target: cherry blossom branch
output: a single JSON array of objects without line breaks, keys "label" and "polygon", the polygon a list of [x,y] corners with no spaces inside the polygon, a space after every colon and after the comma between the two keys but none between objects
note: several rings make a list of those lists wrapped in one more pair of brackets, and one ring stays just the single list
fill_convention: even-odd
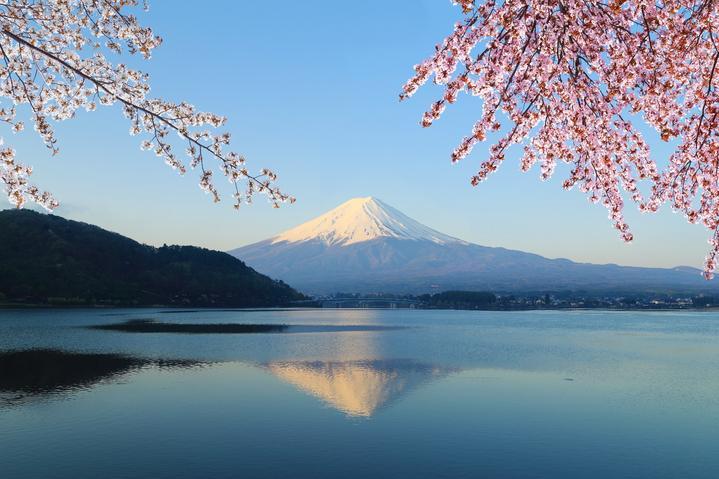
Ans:
[{"label": "cherry blossom branch", "polygon": [[[82,58],[78,53],[91,37],[104,38],[106,49],[120,53],[123,42],[128,51],[149,58],[152,50],[161,43],[161,39],[153,35],[152,30],[139,25],[135,17],[124,13],[122,9],[139,4],[137,0],[124,0],[121,4],[108,0],[73,0],[57,3],[40,0],[18,0],[12,3],[0,3],[0,41],[0,50],[5,63],[4,70],[0,69],[0,95],[9,96],[15,104],[28,103],[32,109],[35,128],[53,153],[57,152],[55,133],[47,119],[62,120],[71,118],[80,106],[92,112],[98,102],[103,105],[122,104],[124,114],[131,122],[130,133],[134,135],[144,130],[151,138],[142,142],[143,149],[152,149],[169,165],[183,174],[186,170],[173,151],[167,135],[173,131],[188,144],[186,152],[191,158],[191,167],[201,167],[200,187],[219,201],[219,194],[212,180],[212,172],[204,163],[205,156],[219,160],[222,172],[234,187],[235,208],[245,201],[250,203],[255,193],[264,193],[275,207],[286,201],[295,202],[293,198],[281,192],[274,184],[277,175],[265,168],[258,174],[252,174],[244,167],[245,159],[236,153],[223,151],[231,136],[227,133],[217,134],[195,129],[204,125],[219,127],[225,123],[225,118],[209,113],[200,112],[186,102],[177,104],[158,99],[148,99],[147,75],[128,68],[124,64],[112,65],[100,51],[101,45],[96,41],[91,42],[96,51],[92,57]],[[18,183],[4,172],[2,178],[9,193],[8,182]],[[21,207],[24,202],[17,201],[16,187],[10,201]],[[242,193],[238,185],[245,182],[246,188]],[[13,108],[10,124],[16,115]]]}]

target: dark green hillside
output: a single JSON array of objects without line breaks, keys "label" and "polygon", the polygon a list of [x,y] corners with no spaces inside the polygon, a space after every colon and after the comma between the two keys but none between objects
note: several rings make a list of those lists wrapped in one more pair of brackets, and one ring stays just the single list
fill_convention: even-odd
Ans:
[{"label": "dark green hillside", "polygon": [[304,297],[281,281],[275,281],[257,272],[229,254],[190,246],[166,246],[154,248],[92,225],[25,210],[0,210],[0,302],[12,303],[205,306],[234,307],[279,306]]}]

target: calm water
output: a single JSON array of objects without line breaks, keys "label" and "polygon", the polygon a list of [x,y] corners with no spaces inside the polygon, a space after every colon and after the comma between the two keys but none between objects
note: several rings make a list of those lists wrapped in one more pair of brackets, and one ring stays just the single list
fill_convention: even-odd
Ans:
[{"label": "calm water", "polygon": [[[206,311],[188,312],[151,310],[63,311],[0,311],[0,351],[48,348],[77,352],[121,353],[147,362],[73,384],[42,390],[0,391],[0,478],[277,478],[368,477],[607,478],[719,478],[719,315],[712,313],[670,312],[486,312],[359,310],[279,311]],[[190,323],[279,323],[304,326],[281,333],[223,335],[145,334],[83,329],[87,326],[141,318]],[[326,326],[381,326],[376,328],[330,328]]]}]

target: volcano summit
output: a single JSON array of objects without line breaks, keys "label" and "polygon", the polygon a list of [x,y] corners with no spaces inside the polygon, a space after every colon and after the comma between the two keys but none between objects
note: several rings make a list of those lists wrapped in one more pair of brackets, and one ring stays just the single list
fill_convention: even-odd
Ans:
[{"label": "volcano summit", "polygon": [[489,290],[497,292],[583,291],[608,292],[645,292],[659,289],[664,290],[693,292],[718,290],[714,282],[705,282],[698,269],[686,267],[662,268],[625,267],[613,264],[600,265],[574,262],[567,259],[550,259],[534,254],[502,248],[477,245],[442,233],[420,223],[375,197],[353,198],[325,214],[269,239],[229,252],[260,272],[285,281],[308,294],[325,294],[339,292],[375,292],[418,293],[456,289],[469,290]]}]

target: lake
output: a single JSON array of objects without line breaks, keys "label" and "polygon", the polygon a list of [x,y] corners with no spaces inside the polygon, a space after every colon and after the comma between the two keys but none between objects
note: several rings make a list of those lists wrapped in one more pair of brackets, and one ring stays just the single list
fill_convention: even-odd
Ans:
[{"label": "lake", "polygon": [[[719,478],[719,314],[692,312],[628,312],[582,311],[490,312],[398,310],[333,310],[195,311],[138,309],[130,310],[0,310],[0,350],[6,353],[0,380],[0,477],[5,478],[347,478],[430,478],[453,477],[526,478]],[[285,328],[247,334],[144,333],[88,328],[143,319],[184,325],[211,324],[289,325]]]}]

